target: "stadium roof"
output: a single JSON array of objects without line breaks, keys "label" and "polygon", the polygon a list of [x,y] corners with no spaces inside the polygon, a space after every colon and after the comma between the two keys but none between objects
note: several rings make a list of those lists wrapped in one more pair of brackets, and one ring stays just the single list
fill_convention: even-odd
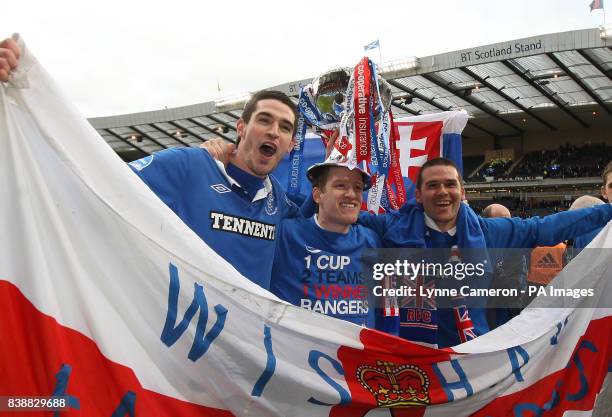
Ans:
[{"label": "stadium roof", "polygon": [[[434,113],[442,111],[465,109],[471,117],[464,132],[464,137],[519,137],[528,132],[565,130],[577,128],[612,127],[612,35],[602,28],[597,28],[537,36],[424,57],[417,57],[385,63],[381,73],[393,88],[393,111],[395,117]],[[245,99],[211,102],[170,109],[89,119],[92,124],[117,153],[128,159],[174,146],[195,146],[211,138],[221,137],[232,141],[236,139],[235,121],[239,118]],[[283,91],[297,99],[300,87],[312,81],[306,78],[270,88]]]}]

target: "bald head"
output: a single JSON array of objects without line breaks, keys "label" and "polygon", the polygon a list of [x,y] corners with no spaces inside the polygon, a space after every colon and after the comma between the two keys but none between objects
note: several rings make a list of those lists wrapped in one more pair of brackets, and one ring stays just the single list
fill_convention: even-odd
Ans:
[{"label": "bald head", "polygon": [[510,211],[504,206],[500,204],[491,204],[484,209],[482,213],[482,217],[489,218],[503,217],[510,218],[511,216]]},{"label": "bald head", "polygon": [[572,204],[568,210],[575,210],[583,208],[591,207],[596,205],[605,204],[600,199],[590,195],[583,195],[585,196],[578,197]]}]

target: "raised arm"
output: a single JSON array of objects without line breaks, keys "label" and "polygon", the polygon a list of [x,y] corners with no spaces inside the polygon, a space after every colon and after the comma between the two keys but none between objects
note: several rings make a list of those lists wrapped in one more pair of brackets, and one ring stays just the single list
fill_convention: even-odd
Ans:
[{"label": "raised arm", "polygon": [[481,219],[481,223],[487,242],[487,246],[493,248],[530,248],[540,246],[551,246],[563,241],[570,239],[604,226],[612,219],[612,204],[603,204],[594,207],[558,213],[541,218],[535,217],[526,219],[514,218],[491,218]]}]

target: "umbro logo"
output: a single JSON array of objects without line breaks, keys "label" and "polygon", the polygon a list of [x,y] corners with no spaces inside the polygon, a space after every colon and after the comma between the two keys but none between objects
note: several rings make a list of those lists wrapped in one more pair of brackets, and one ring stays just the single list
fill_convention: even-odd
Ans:
[{"label": "umbro logo", "polygon": [[226,186],[227,185],[221,184],[214,184],[210,187],[214,190],[219,193],[226,193],[231,192],[231,189]]}]

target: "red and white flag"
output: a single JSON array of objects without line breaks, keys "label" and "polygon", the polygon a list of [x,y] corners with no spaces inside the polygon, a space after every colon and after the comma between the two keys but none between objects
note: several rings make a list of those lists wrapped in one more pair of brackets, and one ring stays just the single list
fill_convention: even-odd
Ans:
[{"label": "red and white flag", "polygon": [[[0,86],[0,398],[7,416],[51,415],[51,413],[17,411],[15,399],[26,395],[65,398],[68,408],[57,415],[97,417],[152,416],[531,416],[589,415],[612,361],[612,310],[608,308],[531,308],[502,328],[451,349],[435,350],[286,304],[245,279],[190,231],[128,168],[62,94],[26,48],[12,83]],[[597,288],[595,301],[612,300],[612,286],[609,279],[610,257],[582,252],[557,278],[569,277],[572,286]],[[608,226],[592,245],[612,248],[612,232]]]}]

